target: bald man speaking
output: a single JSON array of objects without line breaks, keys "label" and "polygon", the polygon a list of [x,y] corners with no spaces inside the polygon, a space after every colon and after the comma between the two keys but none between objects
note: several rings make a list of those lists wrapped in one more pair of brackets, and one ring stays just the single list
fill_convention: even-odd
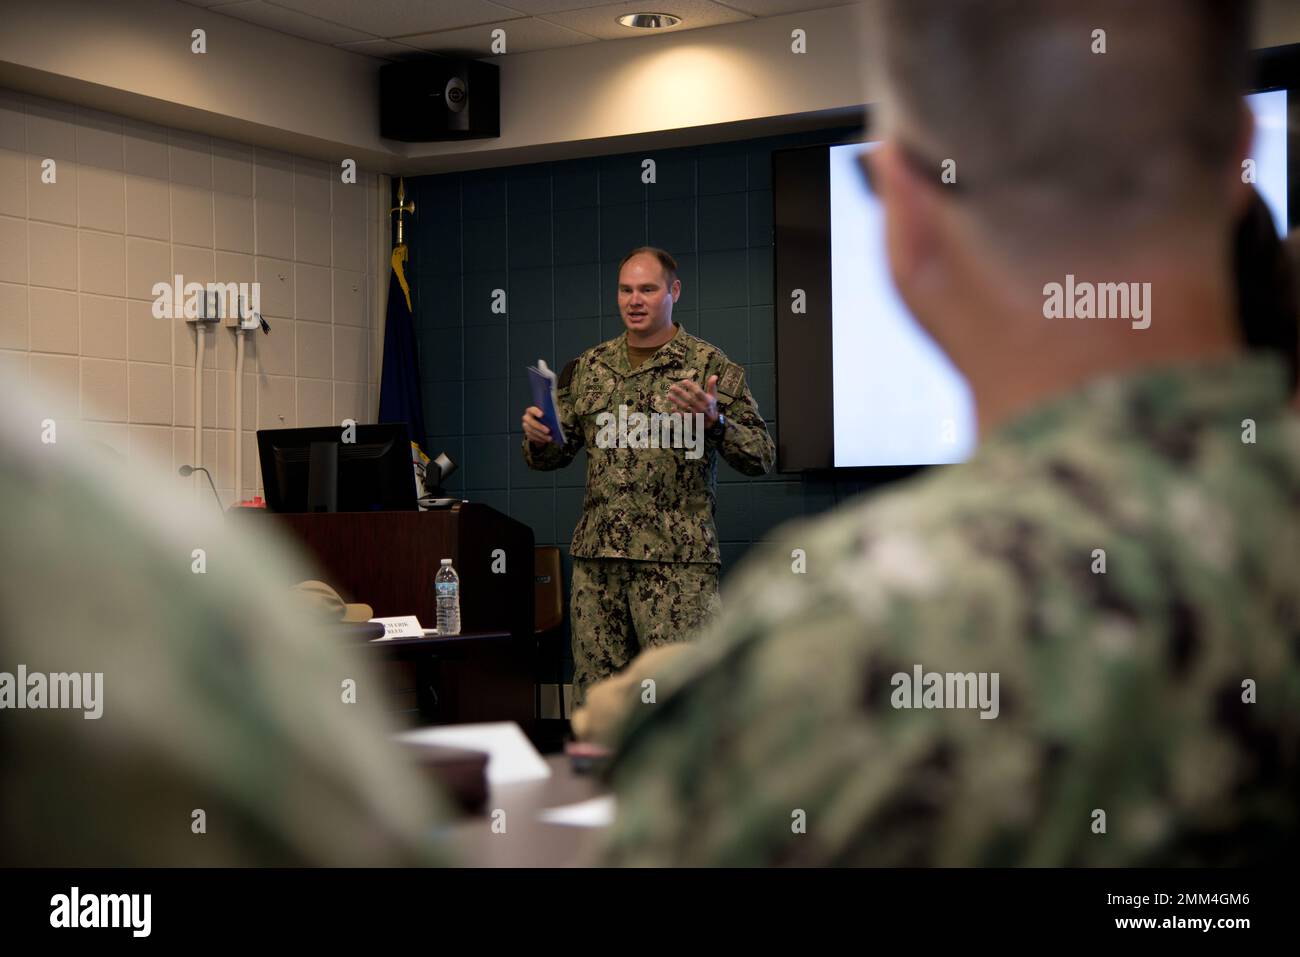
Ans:
[{"label": "bald man speaking", "polygon": [[571,611],[575,706],[582,704],[590,685],[619,671],[643,649],[687,639],[718,610],[719,545],[714,524],[717,456],[745,475],[764,475],[774,463],[775,447],[745,380],[744,370],[718,348],[686,332],[671,316],[682,289],[674,258],[661,248],[641,247],[630,252],[619,266],[618,303],[625,333],[587,350],[566,365],[558,379],[558,413],[563,443],[541,422],[542,410],[530,406],[523,415],[523,453],[530,468],[549,471],[569,465],[582,447],[588,448],[584,507],[572,538],[573,573]]}]

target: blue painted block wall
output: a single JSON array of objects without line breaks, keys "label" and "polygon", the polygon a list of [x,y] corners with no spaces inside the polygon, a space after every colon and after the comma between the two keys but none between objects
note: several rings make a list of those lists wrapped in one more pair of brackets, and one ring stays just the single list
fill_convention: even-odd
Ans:
[{"label": "blue painted block wall", "polygon": [[[623,332],[615,298],[618,262],[629,249],[646,243],[665,247],[677,258],[683,289],[673,315],[686,329],[718,346],[746,369],[749,385],[774,437],[782,425],[776,420],[771,157],[773,150],[838,139],[851,131],[838,129],[703,146],[412,178],[405,185],[418,210],[407,225],[429,454],[446,451],[461,465],[448,490],[464,498],[487,503],[532,527],[537,543],[561,547],[568,595],[570,538],[582,504],[586,453],[561,472],[533,472],[524,465],[519,417],[530,402],[525,368],[541,357],[557,370],[582,350]],[[773,528],[787,520],[824,511],[861,484],[775,472],[761,478],[744,477],[720,460],[717,517],[724,575]],[[642,183],[642,162],[655,159],[656,183]],[[506,314],[492,311],[495,289],[506,290]]]}]

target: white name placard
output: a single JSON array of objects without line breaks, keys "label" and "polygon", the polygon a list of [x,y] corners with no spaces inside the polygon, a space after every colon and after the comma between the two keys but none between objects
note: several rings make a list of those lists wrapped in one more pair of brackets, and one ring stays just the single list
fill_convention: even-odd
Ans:
[{"label": "white name placard", "polygon": [[424,637],[424,630],[416,616],[400,616],[396,617],[372,618],[370,622],[382,624],[385,630],[383,639],[412,638]]}]

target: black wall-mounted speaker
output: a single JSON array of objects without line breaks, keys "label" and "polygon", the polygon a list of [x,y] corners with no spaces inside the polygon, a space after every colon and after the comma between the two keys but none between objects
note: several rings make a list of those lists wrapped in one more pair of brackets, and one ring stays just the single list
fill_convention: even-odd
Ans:
[{"label": "black wall-mounted speaker", "polygon": [[495,137],[500,136],[499,69],[495,64],[454,57],[435,57],[389,64],[380,70],[380,135],[384,138],[408,142],[437,141]]}]

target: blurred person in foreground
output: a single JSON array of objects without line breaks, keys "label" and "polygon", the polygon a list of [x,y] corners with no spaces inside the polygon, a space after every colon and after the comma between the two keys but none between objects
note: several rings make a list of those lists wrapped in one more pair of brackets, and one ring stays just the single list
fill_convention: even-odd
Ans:
[{"label": "blurred person in foreground", "polygon": [[[1284,369],[1277,357],[1244,353],[1236,322],[1230,239],[1249,197],[1240,175],[1252,124],[1243,101],[1250,5],[1212,0],[969,2],[965,0],[881,0],[867,11],[881,144],[869,157],[871,179],[884,204],[891,272],[907,305],[968,378],[976,400],[981,442],[968,464],[940,469],[815,521],[785,527],[772,554],[745,560],[729,582],[723,617],[695,644],[632,672],[656,680],[654,705],[634,683],[610,771],[619,803],[604,860],[622,864],[1138,865],[1255,863],[1289,857],[1296,844],[1300,731],[1300,422],[1288,411]],[[1143,318],[1062,318],[1048,298],[1069,276],[1077,283],[1147,283]],[[805,550],[807,574],[793,573],[792,549]],[[956,184],[939,178],[947,158],[956,160]]]},{"label": "blurred person in foreground", "polygon": [[[444,808],[397,751],[381,709],[382,691],[368,664],[291,595],[289,586],[311,576],[281,544],[220,515],[210,497],[187,497],[80,435],[74,421],[50,415],[51,401],[20,394],[0,382],[0,819],[0,866],[394,865],[437,862],[428,839]],[[354,682],[355,703],[347,702],[347,681]]]}]

